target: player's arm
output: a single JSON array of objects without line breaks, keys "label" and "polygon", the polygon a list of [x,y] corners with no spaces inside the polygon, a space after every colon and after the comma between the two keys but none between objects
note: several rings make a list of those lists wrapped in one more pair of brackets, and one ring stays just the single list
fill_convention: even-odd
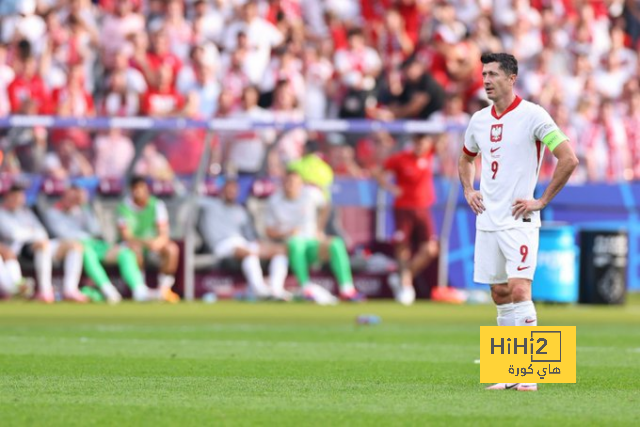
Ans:
[{"label": "player's arm", "polygon": [[385,168],[378,167],[372,170],[373,176],[380,187],[386,191],[390,193],[396,197],[400,194],[401,191],[399,187],[393,184],[390,179],[390,174]]},{"label": "player's arm", "polygon": [[483,202],[483,198],[481,192],[474,189],[475,163],[477,153],[473,153],[467,150],[464,150],[459,157],[458,167],[459,177],[462,185],[465,198],[467,202],[475,214],[480,215],[485,209]]},{"label": "player's arm", "polygon": [[150,250],[157,251],[162,249],[170,240],[170,229],[168,211],[164,202],[158,200],[156,206],[156,228],[157,236],[146,241],[146,245]]},{"label": "player's arm", "polygon": [[539,199],[529,200],[517,199],[513,207],[512,214],[517,220],[520,216],[525,217],[531,212],[540,210],[547,206],[551,201],[566,184],[579,163],[579,161],[567,139],[560,131],[557,131],[556,138],[560,135],[563,138],[557,143],[553,143],[554,147],[545,142],[550,148],[558,161],[551,181]]}]

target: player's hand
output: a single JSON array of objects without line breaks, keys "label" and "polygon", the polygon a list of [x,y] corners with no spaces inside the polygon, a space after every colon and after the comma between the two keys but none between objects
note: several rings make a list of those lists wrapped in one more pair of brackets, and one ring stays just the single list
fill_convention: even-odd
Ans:
[{"label": "player's hand", "polygon": [[486,210],[483,203],[483,197],[480,191],[473,190],[469,192],[465,192],[465,198],[472,210],[477,216]]},{"label": "player's hand", "polygon": [[517,199],[512,207],[512,214],[517,221],[520,217],[525,218],[529,217],[529,214],[533,212],[542,210],[545,206],[540,200],[536,199],[529,200],[521,199]]}]

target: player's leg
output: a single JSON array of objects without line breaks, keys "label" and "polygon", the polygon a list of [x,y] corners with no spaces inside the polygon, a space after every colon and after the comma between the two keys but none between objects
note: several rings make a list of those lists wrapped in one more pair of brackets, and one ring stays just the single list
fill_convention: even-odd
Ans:
[{"label": "player's leg", "polygon": [[[506,260],[500,249],[497,239],[496,232],[490,231],[477,230],[476,234],[474,260],[474,281],[478,283],[483,283],[490,284],[492,297],[497,309],[497,322],[499,326],[513,326],[514,322],[513,317],[513,306],[508,287],[507,282]],[[498,383],[485,388],[488,390],[505,390],[516,389],[519,383]]]},{"label": "player's leg", "polygon": [[10,248],[4,245],[0,244],[0,257],[3,262],[3,271],[0,285],[4,284],[5,291],[11,295],[18,294],[25,296],[29,294],[33,289],[32,285],[29,290],[27,284],[22,275],[22,270],[15,254]]},{"label": "player's leg", "polygon": [[[507,259],[508,285],[514,308],[515,326],[537,326],[537,314],[531,296],[531,288],[537,262],[538,240],[538,228],[512,229],[499,232],[499,241]],[[518,391],[537,391],[537,383],[522,383],[517,387]]]},{"label": "player's leg", "polygon": [[287,255],[287,249],[285,245],[268,242],[259,242],[259,257],[262,259],[269,259],[269,282],[272,295],[276,298],[282,300],[291,300],[291,295],[284,288],[289,266],[289,261]]},{"label": "player's leg", "polygon": [[485,283],[491,285],[491,294],[494,302],[497,308],[497,322],[499,326],[514,326],[515,322],[513,315],[514,311],[509,289],[507,285],[508,279],[506,267],[506,259],[500,247],[497,236],[497,232],[489,231],[477,230],[476,235],[474,259],[474,281],[478,283]]},{"label": "player's leg", "polygon": [[233,258],[240,261],[243,274],[253,295],[259,298],[265,298],[271,295],[265,282],[259,258],[259,248],[257,244],[253,244],[249,242],[241,236],[232,236],[217,243],[214,249],[214,253],[220,258]]},{"label": "player's leg", "polygon": [[83,263],[83,247],[81,243],[76,241],[60,241],[55,239],[50,241],[55,260],[62,260],[63,264],[63,298],[77,302],[88,302],[88,298],[78,290],[82,273]]},{"label": "player's leg", "polygon": [[307,254],[307,239],[300,237],[293,237],[287,241],[287,250],[291,268],[297,280],[299,285],[303,290],[308,286],[310,282],[309,270],[310,266],[307,258],[313,258],[313,253]]},{"label": "player's leg", "polygon": [[321,286],[310,282],[310,278],[309,271],[311,266],[319,261],[319,252],[320,246],[317,239],[308,239],[300,237],[290,238],[287,244],[291,269],[296,277],[302,289],[304,297],[321,305],[331,305],[337,303],[337,298]]},{"label": "player's leg", "polygon": [[143,302],[158,299],[157,293],[152,291],[145,283],[144,269],[144,250],[142,246],[137,244],[127,244],[113,247],[102,262],[116,262],[124,282],[128,285],[132,292],[133,299],[138,302]]},{"label": "player's leg", "polygon": [[431,213],[428,209],[417,209],[415,213],[414,235],[420,243],[416,252],[412,257],[409,266],[412,277],[416,277],[424,271],[437,256],[439,252],[439,244],[434,222]]},{"label": "player's leg", "polygon": [[329,264],[339,287],[340,297],[344,300],[357,302],[363,300],[364,296],[357,292],[353,284],[353,280],[349,257],[344,241],[338,237],[332,236],[320,242],[321,250],[320,249],[321,258],[328,257]]},{"label": "player's leg", "polygon": [[393,236],[394,252],[395,258],[398,265],[398,274],[392,274],[389,278],[389,284],[396,300],[402,304],[407,305],[411,305],[415,300],[415,290],[413,286],[413,275],[410,267],[411,259],[411,236],[413,235],[414,223],[414,217],[411,210],[405,209],[394,209],[394,217],[396,225],[396,229]]},{"label": "player's leg", "polygon": [[506,230],[498,232],[500,246],[507,260],[506,265],[509,291],[514,305],[515,326],[537,326],[537,316],[531,296],[531,287],[537,263],[538,241],[538,228],[524,228]]},{"label": "player's leg", "polygon": [[95,239],[87,239],[82,242],[83,248],[83,262],[84,270],[87,275],[98,287],[109,303],[115,304],[121,302],[121,296],[110,280],[101,262],[106,256],[109,251],[108,243]]},{"label": "player's leg", "polygon": [[161,260],[160,273],[158,277],[158,285],[161,297],[166,301],[173,303],[179,302],[180,298],[176,293],[172,291],[172,288],[175,283],[175,274],[178,268],[179,256],[179,247],[175,242],[169,241],[159,251]]},{"label": "player's leg", "polygon": [[33,260],[38,286],[38,293],[37,298],[47,303],[51,303],[55,301],[52,283],[52,250],[49,239],[24,245],[22,249],[22,254],[25,258]]}]

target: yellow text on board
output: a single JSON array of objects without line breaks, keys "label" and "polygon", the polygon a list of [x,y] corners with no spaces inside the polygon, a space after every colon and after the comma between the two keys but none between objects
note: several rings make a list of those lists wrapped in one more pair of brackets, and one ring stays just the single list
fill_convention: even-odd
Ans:
[{"label": "yellow text on board", "polygon": [[576,383],[576,326],[555,327],[551,326],[523,327],[509,326],[482,326],[480,330],[480,383]]}]

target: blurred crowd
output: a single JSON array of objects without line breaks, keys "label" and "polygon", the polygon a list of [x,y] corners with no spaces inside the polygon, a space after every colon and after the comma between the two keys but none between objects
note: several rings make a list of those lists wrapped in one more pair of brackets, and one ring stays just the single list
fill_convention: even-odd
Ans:
[{"label": "blurred crowd", "polygon": [[[285,120],[344,118],[446,120],[453,130],[439,136],[437,173],[454,176],[465,123],[476,110],[488,105],[482,86],[479,55],[487,51],[513,52],[519,60],[518,94],[547,108],[570,139],[582,162],[574,182],[640,179],[640,2],[636,0],[317,0],[14,0],[0,1],[0,114],[54,114],[67,117],[132,116]],[[402,137],[385,133],[366,135],[308,135],[301,129],[281,134],[266,130],[218,134],[210,172],[232,169],[236,173],[283,175],[287,163],[300,157],[309,136],[323,141],[326,156],[338,175],[366,177],[370,169],[403,144]],[[63,178],[71,176],[121,176],[135,155],[133,135],[116,129],[96,133],[81,128],[51,130],[36,128],[4,131],[4,143],[16,148],[5,155],[4,172],[40,172]],[[136,172],[161,180],[195,171],[204,148],[204,133],[198,130],[164,132],[147,145],[135,167]],[[543,180],[551,174],[553,158],[548,155],[541,172]]]}]

